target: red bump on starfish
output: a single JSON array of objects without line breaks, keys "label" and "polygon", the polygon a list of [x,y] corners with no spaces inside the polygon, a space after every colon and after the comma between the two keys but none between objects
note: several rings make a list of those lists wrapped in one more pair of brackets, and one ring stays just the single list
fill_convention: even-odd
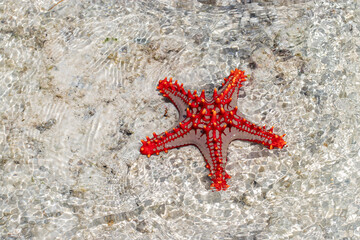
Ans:
[{"label": "red bump on starfish", "polygon": [[212,98],[206,98],[204,90],[201,93],[200,98],[195,91],[192,95],[191,90],[185,91],[182,84],[172,83],[172,79],[168,79],[160,80],[157,89],[174,104],[179,112],[179,123],[176,127],[159,135],[153,134],[153,138],[146,137],[146,141],[141,140],[142,144],[139,152],[149,157],[154,154],[158,154],[163,151],[166,152],[171,149],[189,145],[195,145],[201,152],[206,162],[206,168],[210,170],[209,176],[212,181],[211,187],[218,191],[227,189],[228,187],[226,180],[232,178],[226,173],[225,168],[227,160],[227,152],[229,144],[234,140],[243,140],[262,144],[270,149],[277,148],[281,149],[287,144],[283,139],[284,135],[280,136],[273,133],[273,127],[268,130],[264,127],[257,126],[242,117],[238,111],[237,102],[239,90],[242,86],[242,82],[246,81],[246,76],[243,71],[236,69],[225,79],[219,92],[215,87]]}]

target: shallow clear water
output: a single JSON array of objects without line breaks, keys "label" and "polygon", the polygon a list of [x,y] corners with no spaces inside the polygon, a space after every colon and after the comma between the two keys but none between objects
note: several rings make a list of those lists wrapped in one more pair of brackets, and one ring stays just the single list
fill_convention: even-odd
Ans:
[{"label": "shallow clear water", "polygon": [[[360,7],[357,1],[229,1],[204,0],[192,1],[83,1],[65,0],[56,5],[54,1],[15,1],[0,1],[0,235],[2,239],[314,239],[360,239],[360,233],[360,134],[359,125]],[[287,149],[271,150],[249,142],[234,141],[229,148],[227,171],[232,177],[226,192],[211,192],[203,157],[195,147],[185,147],[147,158],[139,153],[140,140],[154,132],[161,133],[177,122],[176,108],[155,91],[158,81],[170,75],[192,90],[211,92],[213,88],[221,86],[222,79],[234,68],[245,70],[250,76],[239,96],[238,107],[247,119],[259,125],[275,126],[276,134],[286,133]]]}]

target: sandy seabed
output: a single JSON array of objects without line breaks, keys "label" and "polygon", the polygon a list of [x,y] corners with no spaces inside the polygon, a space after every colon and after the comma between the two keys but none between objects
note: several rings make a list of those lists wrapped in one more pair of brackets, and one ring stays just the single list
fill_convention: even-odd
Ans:
[{"label": "sandy seabed", "polygon": [[[64,0],[54,7],[55,1],[36,0],[28,1],[0,1],[0,239],[9,239],[259,239],[360,239],[360,74],[360,2],[355,0],[341,1],[330,0],[316,1],[186,0],[178,1]],[[260,145],[235,140],[229,147],[227,171],[232,177],[227,191],[218,192],[209,190],[210,181],[203,157],[196,147],[188,146],[148,158],[139,154],[140,140],[153,132],[160,133],[172,127],[179,117],[176,108],[156,91],[158,81],[169,75],[183,83],[185,88],[210,93],[214,87],[220,88],[223,79],[234,68],[242,69],[250,76],[239,94],[238,107],[247,119],[259,125],[275,126],[275,133],[286,134],[287,147],[281,150],[270,150]]]}]

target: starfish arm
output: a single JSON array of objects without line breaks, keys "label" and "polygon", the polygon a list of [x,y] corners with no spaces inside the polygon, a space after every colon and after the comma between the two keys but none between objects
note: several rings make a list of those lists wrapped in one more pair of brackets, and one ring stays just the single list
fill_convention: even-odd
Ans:
[{"label": "starfish arm", "polygon": [[193,95],[188,89],[187,93],[184,89],[183,84],[179,85],[176,80],[173,84],[171,77],[168,81],[166,77],[164,80],[160,80],[157,88],[159,89],[160,93],[162,93],[164,97],[167,97],[176,107],[179,112],[179,122],[183,121],[186,117],[186,115],[182,115],[180,114],[185,113],[187,108],[192,106],[192,104],[196,104],[196,102],[199,98],[196,93],[196,90]]},{"label": "starfish arm", "polygon": [[[146,140],[141,141],[143,145],[140,149],[141,153],[149,157],[154,154],[158,154],[163,151],[166,152],[171,149],[194,144],[197,140],[198,137],[196,135],[197,131],[201,131],[200,129],[196,131],[196,130],[191,128],[192,122],[187,119],[182,122],[176,127],[159,135],[153,134],[153,138],[146,137]],[[197,141],[200,142],[200,140]]]},{"label": "starfish arm", "polygon": [[270,149],[277,148],[281,149],[287,144],[283,139],[284,135],[280,136],[273,133],[273,127],[268,130],[266,130],[265,126],[261,127],[256,125],[237,115],[235,115],[231,123],[231,128],[227,129],[224,133],[232,140],[241,140],[259,143],[262,144]]},{"label": "starfish arm", "polygon": [[206,162],[206,168],[208,168],[210,172],[208,176],[209,176],[213,183],[209,186],[214,188],[218,191],[222,190],[226,190],[229,186],[227,183],[227,179],[231,178],[227,173],[225,169],[227,161],[226,154],[228,144],[223,142],[222,135],[218,129],[214,128],[207,132],[206,150],[211,157],[204,157]]},{"label": "starfish arm", "polygon": [[[233,70],[235,71],[231,71],[230,75],[226,78],[224,78],[224,82],[223,85],[218,94],[222,99],[221,100],[226,103],[225,106],[226,104],[225,110],[229,110],[235,108],[237,105],[237,100],[239,91],[242,86],[242,82],[246,81],[246,75],[244,75],[244,71],[241,71],[237,69]],[[214,95],[216,95],[216,91],[215,90]],[[216,97],[218,96],[213,96]]]}]

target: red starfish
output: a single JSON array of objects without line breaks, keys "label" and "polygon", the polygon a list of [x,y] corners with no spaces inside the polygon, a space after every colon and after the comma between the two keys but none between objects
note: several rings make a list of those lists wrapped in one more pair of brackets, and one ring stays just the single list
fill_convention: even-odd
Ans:
[{"label": "red starfish", "polygon": [[169,98],[179,111],[179,124],[174,128],[159,135],[153,134],[153,138],[146,137],[146,141],[142,140],[141,153],[148,156],[155,154],[175,148],[188,145],[195,145],[201,152],[206,162],[206,168],[210,170],[209,176],[213,182],[210,186],[218,191],[225,190],[229,187],[225,181],[231,177],[225,172],[225,167],[227,159],[227,150],[231,141],[236,140],[242,140],[259,143],[264,145],[270,149],[277,148],[283,148],[286,143],[282,137],[273,133],[273,127],[268,130],[264,127],[259,127],[240,116],[237,105],[237,101],[239,90],[242,86],[242,82],[246,81],[244,71],[235,69],[225,80],[220,91],[215,88],[212,99],[206,98],[204,89],[199,97],[195,92],[184,91],[183,84],[179,85],[176,80],[173,84],[171,78],[159,81],[158,89],[163,96]]}]

